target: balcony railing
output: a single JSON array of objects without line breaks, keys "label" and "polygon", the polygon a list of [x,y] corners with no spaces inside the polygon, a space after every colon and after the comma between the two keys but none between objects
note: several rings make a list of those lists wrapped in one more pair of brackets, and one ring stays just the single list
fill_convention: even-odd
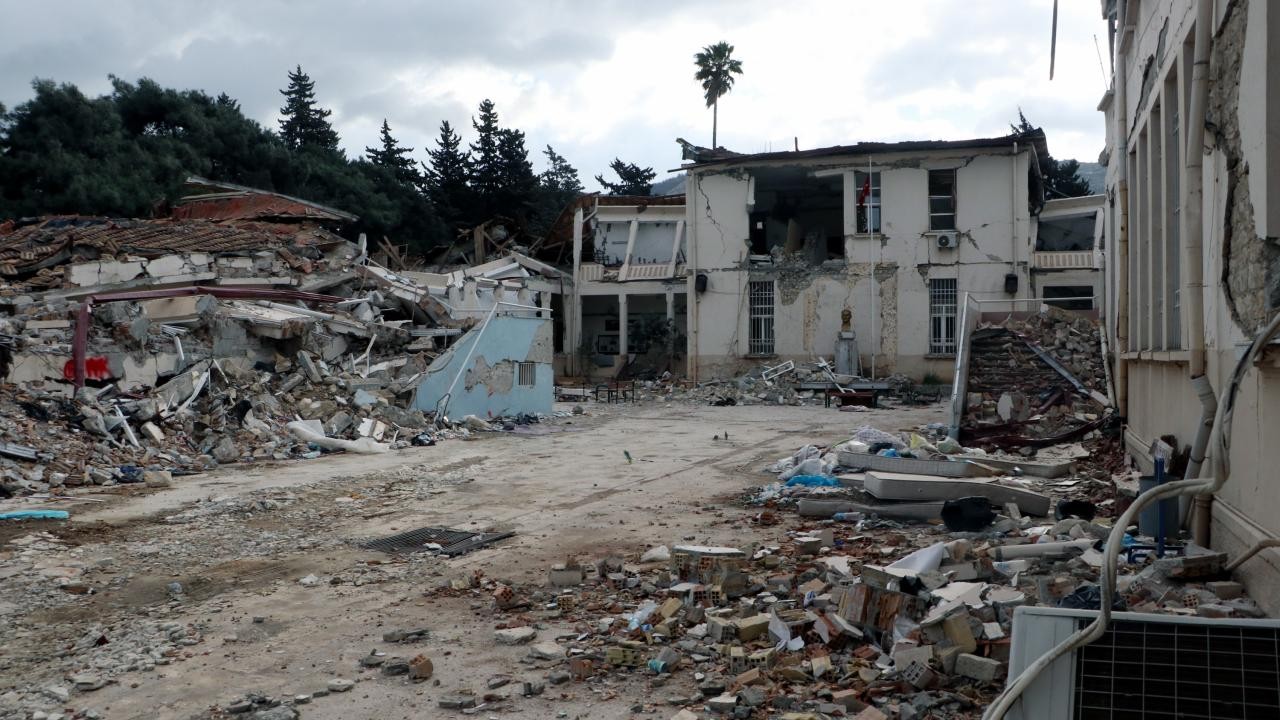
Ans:
[{"label": "balcony railing", "polygon": [[580,267],[580,280],[586,282],[615,281],[622,282],[638,280],[661,280],[682,277],[686,266],[682,263],[659,263],[629,264],[607,267],[598,263],[582,263]]},{"label": "balcony railing", "polygon": [[1086,251],[1036,251],[1032,253],[1033,268],[1045,270],[1086,269],[1092,269],[1096,267],[1094,253],[1091,249]]}]

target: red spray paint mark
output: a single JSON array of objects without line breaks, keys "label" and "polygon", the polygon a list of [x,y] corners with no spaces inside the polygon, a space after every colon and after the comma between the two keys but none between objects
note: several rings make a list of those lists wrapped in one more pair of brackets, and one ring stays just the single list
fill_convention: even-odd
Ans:
[{"label": "red spray paint mark", "polygon": [[[106,356],[97,356],[85,358],[85,373],[87,379],[100,380],[109,379],[111,376]],[[63,375],[66,380],[75,380],[75,366],[74,359],[68,361],[64,364]]]}]

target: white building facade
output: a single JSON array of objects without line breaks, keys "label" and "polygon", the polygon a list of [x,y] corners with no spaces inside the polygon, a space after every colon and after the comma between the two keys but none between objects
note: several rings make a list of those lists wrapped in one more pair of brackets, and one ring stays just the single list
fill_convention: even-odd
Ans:
[{"label": "white building facade", "polygon": [[[1111,32],[1112,82],[1100,105],[1107,125],[1106,236],[1116,240],[1105,244],[1106,320],[1115,352],[1113,363],[1119,409],[1127,419],[1126,447],[1146,473],[1153,467],[1148,448],[1157,438],[1173,436],[1179,449],[1191,446],[1191,464],[1203,459],[1198,475],[1215,478],[1227,470],[1207,440],[1215,400],[1223,400],[1228,380],[1244,348],[1273,316],[1280,300],[1280,201],[1272,207],[1269,196],[1280,188],[1280,5],[1262,0],[1103,0],[1102,11]],[[1220,493],[1199,503],[1189,523],[1198,542],[1236,555],[1263,537],[1280,536],[1280,485],[1273,476],[1280,457],[1272,416],[1280,420],[1280,353],[1269,349],[1247,373],[1235,403],[1229,451],[1229,478]],[[1280,608],[1280,552],[1268,549],[1239,568],[1254,597],[1274,615]]]},{"label": "white building facade", "polygon": [[953,375],[959,307],[966,292],[976,299],[1034,299],[1037,217],[1044,205],[1040,163],[1047,155],[1044,133],[1038,131],[1005,137],[962,141],[869,143],[816,150],[745,155],[687,147],[686,223],[688,238],[688,376],[700,380],[729,376],[763,363],[832,357],[848,309],[863,376],[881,377],[898,372],[918,379],[929,373],[946,380]]}]

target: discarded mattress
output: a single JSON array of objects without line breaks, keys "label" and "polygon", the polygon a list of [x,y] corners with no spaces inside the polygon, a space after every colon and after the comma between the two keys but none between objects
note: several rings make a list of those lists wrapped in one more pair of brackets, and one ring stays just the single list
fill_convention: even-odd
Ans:
[{"label": "discarded mattress", "polygon": [[890,472],[927,474],[936,476],[960,478],[986,474],[984,470],[965,462],[958,462],[947,460],[923,460],[911,458],[888,457],[867,453],[840,451],[838,455],[839,464],[844,467],[857,469],[878,470]]},{"label": "discarded mattress", "polygon": [[1011,502],[1016,503],[1020,511],[1028,515],[1048,516],[1050,508],[1050,497],[1038,493],[997,483],[995,478],[970,478],[960,479],[876,471],[864,474],[864,487],[866,492],[882,500],[909,501],[944,501],[973,496],[983,496],[999,507]]}]

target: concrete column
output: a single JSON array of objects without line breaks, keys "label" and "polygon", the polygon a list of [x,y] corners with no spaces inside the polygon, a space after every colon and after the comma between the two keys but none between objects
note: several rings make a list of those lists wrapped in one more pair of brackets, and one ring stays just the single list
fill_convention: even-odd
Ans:
[{"label": "concrete column", "polygon": [[624,363],[629,351],[628,346],[628,317],[627,294],[618,294],[619,318],[619,351]]},{"label": "concrete column", "polygon": [[674,290],[668,289],[666,296],[666,318],[671,334],[667,342],[665,350],[670,355],[674,354],[674,335],[675,323],[674,324],[675,313]]},{"label": "concrete column", "polygon": [[568,361],[568,370],[570,374],[577,374],[585,371],[580,367],[579,350],[582,343],[582,308],[580,291],[581,283],[580,273],[583,237],[584,209],[580,206],[574,211],[573,239],[572,286],[566,295],[564,304],[566,333],[565,350]]}]

